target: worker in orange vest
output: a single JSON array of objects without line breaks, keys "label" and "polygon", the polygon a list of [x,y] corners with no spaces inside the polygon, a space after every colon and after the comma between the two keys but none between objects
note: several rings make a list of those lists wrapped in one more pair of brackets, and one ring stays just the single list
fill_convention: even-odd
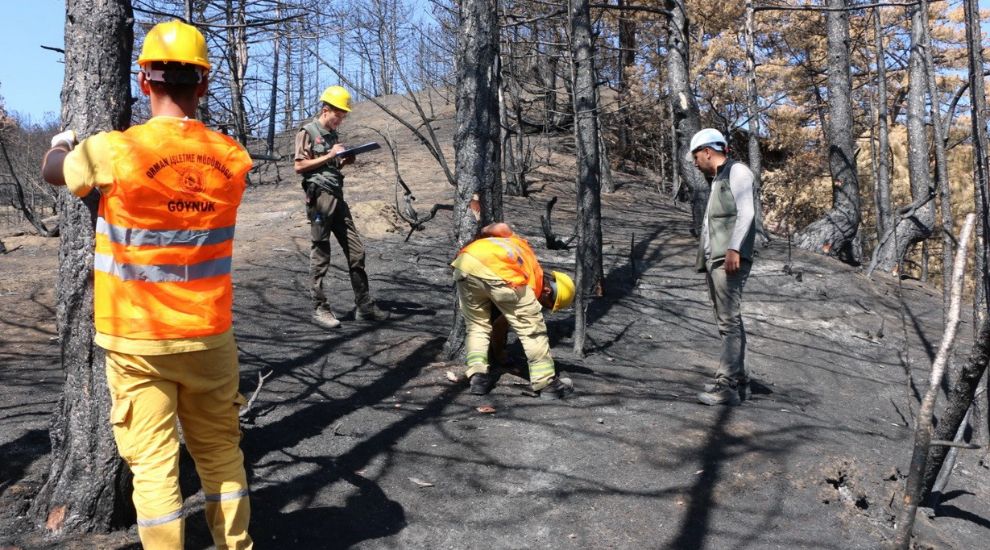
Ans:
[{"label": "worker in orange vest", "polygon": [[176,20],[156,25],[147,33],[139,59],[138,86],[149,99],[152,118],[123,132],[100,132],[78,143],[72,130],[56,135],[41,167],[44,179],[54,185],[66,185],[73,194],[83,197],[98,188],[100,194],[94,259],[95,343],[106,350],[106,372],[112,400],[110,419],[118,449],[132,471],[139,537],[145,549],[182,549],[184,525],[179,479],[179,420],[187,448],[194,459],[204,491],[207,521],[217,548],[244,549],[253,547],[248,531],[250,511],[238,413],[245,398],[239,393],[238,352],[232,329],[231,257],[236,216],[252,161],[243,147],[194,118],[199,99],[206,93],[210,66],[205,39],[196,28]]},{"label": "worker in orange vest", "polygon": [[491,391],[494,381],[489,372],[489,347],[492,336],[492,306],[497,309],[517,334],[527,356],[531,388],[543,398],[560,399],[574,392],[571,380],[557,376],[542,311],[543,307],[556,311],[568,307],[574,298],[574,283],[566,273],[558,272],[544,273],[531,247],[506,224],[501,222],[485,226],[480,233],[480,237],[463,248],[452,263],[460,308],[466,327],[466,373],[472,394],[483,395]]}]

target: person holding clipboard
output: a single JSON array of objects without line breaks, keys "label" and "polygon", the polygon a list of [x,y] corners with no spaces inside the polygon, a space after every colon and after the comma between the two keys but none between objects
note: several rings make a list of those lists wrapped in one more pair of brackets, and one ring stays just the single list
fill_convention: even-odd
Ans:
[{"label": "person holding clipboard", "polygon": [[337,129],[351,110],[349,92],[341,86],[330,86],[321,94],[317,116],[298,130],[295,141],[294,170],[302,176],[302,186],[306,194],[306,211],[311,227],[310,273],[311,277],[310,293],[314,303],[313,321],[327,329],[337,328],[341,324],[333,312],[323,288],[323,283],[331,263],[331,234],[336,238],[346,259],[356,306],[355,320],[382,321],[389,317],[375,303],[371,296],[365,264],[364,247],[343,194],[344,177],[340,169],[353,161],[357,153],[377,148],[374,143],[349,150],[339,142]]}]

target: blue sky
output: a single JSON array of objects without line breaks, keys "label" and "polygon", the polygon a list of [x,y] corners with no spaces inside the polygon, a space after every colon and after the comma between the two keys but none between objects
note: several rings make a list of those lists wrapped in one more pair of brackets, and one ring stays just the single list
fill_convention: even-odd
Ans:
[{"label": "blue sky", "polygon": [[[0,71],[0,94],[4,99],[7,110],[19,113],[35,122],[42,122],[48,112],[58,117],[60,107],[59,95],[63,77],[63,67],[60,54],[43,49],[42,45],[61,48],[63,44],[64,0],[8,0],[4,2],[4,12],[0,20]],[[980,0],[981,9],[990,9],[990,0]]]},{"label": "blue sky", "polygon": [[42,122],[46,112],[52,112],[57,118],[60,108],[60,92],[63,79],[64,66],[61,62],[62,57],[59,53],[42,49],[42,45],[61,48],[63,44],[64,13],[65,9],[64,0],[15,0],[4,3],[3,15],[0,19],[0,81],[0,95],[4,98],[7,111],[14,111],[31,118],[32,122]]}]

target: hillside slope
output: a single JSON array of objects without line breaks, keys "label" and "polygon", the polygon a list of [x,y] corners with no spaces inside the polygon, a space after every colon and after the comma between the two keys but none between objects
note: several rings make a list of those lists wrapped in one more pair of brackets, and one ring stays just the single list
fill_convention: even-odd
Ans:
[{"label": "hillside slope", "polygon": [[[656,193],[655,182],[628,174],[618,174],[618,191],[602,198],[607,295],[590,304],[589,353],[581,358],[571,353],[573,311],[548,316],[555,358],[578,388],[574,399],[546,402],[525,395],[521,348],[513,346],[510,366],[491,395],[477,398],[447,379],[463,368],[438,357],[452,318],[450,216],[444,212],[408,239],[394,214],[394,175],[388,154],[369,154],[348,170],[347,195],[366,240],[373,291],[392,319],[380,325],[356,322],[341,255],[334,256],[333,304],[345,324],[331,332],[311,324],[307,284],[308,233],[298,184],[286,163],[257,175],[239,216],[235,256],[235,325],[241,353],[243,393],[251,394],[260,373],[271,373],[246,419],[243,444],[252,482],[253,532],[258,548],[877,548],[891,535],[892,508],[902,488],[917,402],[908,386],[908,372],[923,391],[928,364],[941,335],[940,293],[913,281],[867,280],[857,271],[826,258],[788,250],[784,240],[760,249],[744,300],[750,368],[757,382],[753,400],[737,408],[709,408],[695,403],[694,394],[714,370],[718,341],[702,277],[692,271],[696,242],[689,236],[689,214]],[[47,422],[60,390],[57,342],[53,342],[55,244],[20,235],[3,241],[21,248],[0,259],[0,401],[0,543],[29,548],[47,547],[20,515],[46,470]],[[574,220],[573,166],[563,136],[537,148],[544,161],[531,177],[531,197],[506,199],[506,219],[532,243],[546,268],[573,270],[573,251],[546,251],[538,224],[546,199],[559,196],[553,224],[563,234]],[[936,519],[918,518],[919,547],[981,548],[990,534],[988,477],[977,450],[963,456]],[[405,132],[396,130],[403,176],[416,193],[420,212],[453,196],[438,167]],[[190,548],[209,547],[194,470],[185,462]],[[352,144],[375,138],[366,127],[385,128],[391,123],[363,102],[341,130]],[[62,547],[125,547],[137,540],[133,532],[63,541]],[[441,134],[450,152],[449,105]]]}]

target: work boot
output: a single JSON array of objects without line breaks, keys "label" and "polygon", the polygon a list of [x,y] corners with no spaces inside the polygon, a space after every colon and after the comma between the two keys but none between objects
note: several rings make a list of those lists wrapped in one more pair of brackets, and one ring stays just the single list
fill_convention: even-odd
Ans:
[{"label": "work boot", "polygon": [[[737,389],[740,401],[750,400],[752,395],[750,379],[748,377],[743,381],[737,383]],[[712,392],[717,387],[715,382],[704,384],[704,392]]]},{"label": "work boot", "polygon": [[539,396],[543,399],[551,399],[553,400],[562,399],[572,394],[574,390],[572,381],[568,378],[554,377],[549,384],[539,391]]},{"label": "work boot", "polygon": [[339,327],[341,323],[335,316],[331,310],[322,308],[315,309],[313,316],[313,321],[324,328],[331,329]]},{"label": "work boot", "polygon": [[697,394],[698,400],[703,404],[711,406],[720,405],[735,406],[741,404],[740,390],[737,384],[727,379],[720,378],[716,380],[714,384],[706,385],[705,391]]},{"label": "work boot", "polygon": [[487,395],[492,389],[494,384],[491,376],[485,373],[477,373],[472,375],[469,381],[470,383],[470,392],[474,395]]},{"label": "work boot", "polygon": [[384,321],[388,319],[389,314],[381,309],[376,304],[372,303],[370,305],[362,307],[358,307],[355,312],[355,319],[358,321]]}]

